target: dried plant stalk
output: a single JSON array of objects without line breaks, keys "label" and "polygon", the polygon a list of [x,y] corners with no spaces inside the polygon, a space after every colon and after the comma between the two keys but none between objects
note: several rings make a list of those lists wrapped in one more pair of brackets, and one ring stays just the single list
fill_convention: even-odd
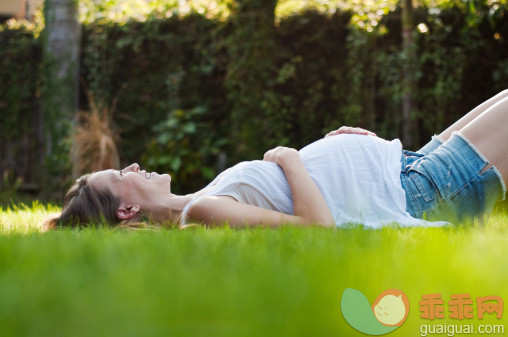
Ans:
[{"label": "dried plant stalk", "polygon": [[71,148],[71,156],[73,167],[73,177],[74,179],[86,173],[108,169],[118,169],[120,166],[120,160],[116,145],[118,138],[112,129],[112,113],[116,105],[116,100],[113,104],[111,109],[104,108],[100,111],[91,92],[88,93],[91,111],[89,112],[80,112],[77,119],[79,124],[75,130],[73,136],[73,142]]}]

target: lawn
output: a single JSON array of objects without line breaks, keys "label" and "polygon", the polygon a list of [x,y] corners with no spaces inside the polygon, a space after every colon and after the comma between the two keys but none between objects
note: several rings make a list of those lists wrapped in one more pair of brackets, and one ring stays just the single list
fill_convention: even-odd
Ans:
[{"label": "lawn", "polygon": [[[501,324],[507,329],[508,313],[501,320],[488,313],[483,321],[478,319],[474,303],[474,319],[458,320],[449,318],[446,304],[452,294],[470,294],[474,302],[477,297],[496,295],[508,301],[508,213],[497,212],[485,226],[472,226],[453,228],[387,228],[373,230],[357,227],[339,229],[282,227],[275,229],[254,228],[246,230],[193,228],[184,230],[168,229],[131,231],[106,229],[70,230],[42,233],[39,227],[40,221],[50,212],[58,211],[57,207],[36,204],[0,210],[0,336],[316,336],[363,336],[344,321],[340,308],[341,296],[346,287],[362,291],[371,303],[383,291],[390,288],[400,289],[407,294],[410,304],[409,316],[403,325],[387,336],[420,336],[421,324],[463,324],[477,326],[481,324]],[[445,303],[445,318],[431,321],[420,318],[419,303],[423,294],[441,293]]]}]

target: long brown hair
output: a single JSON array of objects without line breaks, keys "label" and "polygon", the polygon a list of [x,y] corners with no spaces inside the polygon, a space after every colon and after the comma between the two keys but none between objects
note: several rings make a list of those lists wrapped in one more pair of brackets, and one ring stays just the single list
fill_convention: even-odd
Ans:
[{"label": "long brown hair", "polygon": [[[45,231],[61,228],[78,227],[84,227],[92,225],[106,225],[120,229],[154,229],[160,226],[149,225],[153,222],[149,219],[147,224],[144,219],[138,222],[132,222],[119,219],[117,215],[117,211],[121,203],[121,199],[106,188],[100,189],[93,188],[88,182],[89,178],[91,174],[85,174],[76,180],[76,181],[66,194],[62,212],[48,217],[44,222],[43,227]],[[179,225],[180,219],[175,222],[170,221],[160,224],[162,227],[183,229],[199,227],[198,224]]]},{"label": "long brown hair", "polygon": [[87,226],[93,224],[101,224],[116,225],[121,222],[116,213],[121,203],[120,199],[116,196],[107,188],[99,189],[92,188],[88,182],[90,174],[86,174],[76,180],[74,184],[69,190],[66,195],[63,207],[62,213],[46,220],[43,227],[47,230],[61,227],[76,227]]}]

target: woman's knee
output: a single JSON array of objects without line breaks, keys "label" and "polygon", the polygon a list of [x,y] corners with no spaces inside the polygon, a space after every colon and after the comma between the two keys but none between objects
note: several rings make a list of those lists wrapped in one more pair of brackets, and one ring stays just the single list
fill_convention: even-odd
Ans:
[{"label": "woman's knee", "polygon": [[508,90],[506,90],[501,93],[505,96],[502,96],[496,103],[496,105],[500,105],[501,107],[502,116],[506,116],[506,113],[508,113]]},{"label": "woman's knee", "polygon": [[508,98],[508,89],[506,89],[502,91],[497,95],[495,96],[498,96],[500,99],[505,100],[503,99]]}]

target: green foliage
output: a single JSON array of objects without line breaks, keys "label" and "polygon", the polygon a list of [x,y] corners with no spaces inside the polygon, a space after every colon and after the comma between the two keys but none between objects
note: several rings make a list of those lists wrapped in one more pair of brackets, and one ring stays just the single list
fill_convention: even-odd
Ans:
[{"label": "green foliage", "polygon": [[39,144],[37,135],[38,131],[38,111],[40,107],[38,102],[41,65],[41,43],[38,37],[39,29],[32,24],[25,22],[16,23],[11,21],[4,25],[0,25],[0,199],[9,199],[13,192],[37,172],[37,168],[26,165],[27,161],[35,162],[37,158],[28,158],[22,155],[24,150],[34,151]]},{"label": "green foliage", "polygon": [[[418,97],[420,111],[426,112],[420,119],[425,129],[430,130],[434,127],[441,131],[464,113],[464,104],[454,104],[462,94],[462,85],[466,83],[464,73],[468,56],[466,52],[467,44],[465,39],[460,39],[462,25],[443,24],[441,20],[455,21],[463,15],[456,9],[444,9],[439,16],[431,15],[426,18],[430,31],[421,35],[418,41],[419,45],[420,55],[417,60],[417,72],[418,87],[422,88]],[[427,113],[431,111],[447,111],[447,113]]]},{"label": "green foliage", "polygon": [[[344,119],[342,113],[346,104],[349,83],[346,77],[348,70],[345,64],[347,53],[346,41],[348,34],[348,29],[347,25],[351,17],[350,13],[336,12],[332,15],[325,15],[313,10],[309,10],[282,20],[277,28],[278,45],[281,55],[280,68],[277,85],[274,89],[274,96],[280,100],[280,104],[285,110],[286,119],[291,125],[284,131],[282,140],[290,146],[301,147],[313,140],[322,137],[324,129],[331,129]],[[277,110],[272,111],[276,114]]]},{"label": "green foliage", "polygon": [[168,114],[167,118],[153,126],[153,132],[156,136],[141,159],[146,163],[148,169],[160,172],[172,171],[173,179],[180,182],[172,192],[181,193],[179,189],[185,191],[196,190],[203,187],[203,178],[210,181],[217,175],[218,171],[215,161],[221,153],[224,154],[223,150],[228,140],[219,133],[210,133],[206,122],[206,116],[209,112],[207,107],[199,107],[189,110],[175,110]]},{"label": "green foliage", "polygon": [[6,26],[0,26],[0,141],[3,142],[14,139],[21,134],[29,132],[31,124],[31,117],[37,106],[35,99],[40,81],[41,47],[40,40],[35,37],[36,33],[32,27],[26,24],[22,24],[12,27]]},{"label": "green foliage", "polygon": [[[97,23],[87,26],[84,33],[82,76],[91,92],[109,107],[116,101],[115,124],[121,132],[120,153],[124,163],[138,161],[149,170],[172,173],[177,182],[173,187],[175,191],[200,187],[216,173],[215,161],[209,159],[213,154],[204,155],[206,151],[216,147],[217,142],[209,137],[202,137],[202,134],[214,135],[213,129],[218,131],[217,135],[224,138],[223,117],[226,108],[221,87],[216,85],[222,75],[217,66],[222,60],[213,57],[221,50],[214,46],[215,34],[219,34],[213,21],[198,15],[191,15],[186,17],[173,16],[165,19],[152,19],[145,22],[130,21],[124,25],[114,24],[105,25]],[[175,128],[185,130],[175,138],[169,138],[174,130],[170,124],[176,121],[180,123]],[[197,126],[201,135],[191,141],[181,142],[184,138],[197,136],[188,131]],[[167,144],[161,144],[160,139],[169,139]],[[177,172],[170,170],[177,167]]]},{"label": "green foliage", "polygon": [[[389,0],[384,1],[378,8],[352,6],[350,11],[339,10],[330,2],[325,11],[308,10],[295,12],[284,3],[285,9],[273,1],[239,0],[228,2],[229,16],[211,17],[209,12],[190,11],[185,15],[177,15],[171,2],[139,20],[108,21],[107,15],[88,16],[83,27],[81,75],[85,87],[107,108],[115,106],[114,123],[120,137],[119,152],[123,164],[138,162],[150,170],[169,172],[174,176],[173,190],[185,193],[204,185],[219,171],[241,160],[259,159],[264,152],[278,144],[300,148],[340,125],[356,125],[371,129],[381,136],[389,138],[401,136],[400,104],[405,90],[402,73],[408,58],[401,50],[400,10]],[[441,6],[419,7],[415,12],[414,52],[417,56],[413,74],[416,82],[415,110],[411,113],[417,129],[415,136],[420,145],[471,108],[508,86],[508,19],[505,3],[475,0],[472,7],[462,2],[447,1]],[[25,44],[22,50],[0,48],[0,77],[0,110],[9,112],[0,116],[8,122],[0,125],[1,136],[23,131],[23,125],[11,125],[22,112],[30,109],[30,99],[35,101],[40,73],[40,42],[29,35],[23,39],[3,38],[16,33],[11,30],[1,30],[0,43]],[[83,90],[80,107],[86,111],[88,104]],[[6,69],[20,66],[23,72],[14,74]],[[291,14],[275,18],[278,9]],[[19,90],[5,99],[7,90]],[[96,6],[104,3],[90,0]]]},{"label": "green foliage", "polygon": [[[44,193],[49,193],[49,197],[60,198],[64,197],[64,191],[67,185],[71,184],[71,175],[72,169],[69,157],[71,145],[70,132],[73,127],[73,116],[69,114],[69,111],[62,111],[61,107],[67,107],[73,103],[69,101],[69,91],[68,84],[73,82],[66,79],[56,79],[54,76],[58,61],[50,55],[46,55],[41,62],[42,68],[40,73],[41,77],[41,85],[39,89],[41,97],[41,106],[44,113],[43,128],[46,139],[46,144],[42,149],[46,154],[43,165],[44,167],[39,170],[36,176],[41,182]],[[60,93],[58,96],[53,93]]]},{"label": "green foliage", "polygon": [[[273,80],[277,74],[275,64],[278,57],[275,44],[274,27],[276,0],[237,0],[231,6],[232,15],[228,18],[231,29],[224,42],[228,55],[224,85],[227,90],[227,98],[231,105],[231,138],[236,141],[232,144],[233,160],[240,160],[259,156],[262,150],[266,150],[266,141],[273,138],[271,126],[272,121],[268,117],[270,112],[263,108],[263,102],[273,89]],[[245,123],[245,118],[249,116],[249,123]],[[259,131],[263,130],[262,137]]]}]

